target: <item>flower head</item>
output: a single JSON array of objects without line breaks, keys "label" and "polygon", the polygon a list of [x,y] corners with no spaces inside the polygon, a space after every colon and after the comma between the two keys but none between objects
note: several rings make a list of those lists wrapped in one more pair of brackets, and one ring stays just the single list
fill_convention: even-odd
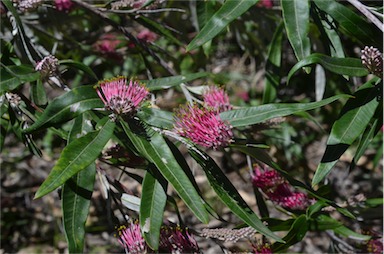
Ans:
[{"label": "flower head", "polygon": [[105,57],[114,59],[118,61],[120,61],[123,59],[122,54],[117,51],[117,47],[123,42],[119,39],[118,39],[116,35],[111,33],[107,33],[107,34],[102,35],[99,40],[95,43],[93,45],[94,50],[96,51]]},{"label": "flower head", "polygon": [[260,188],[263,193],[273,202],[285,208],[296,210],[303,210],[314,202],[314,200],[309,198],[307,194],[293,190],[293,188],[277,171],[269,169],[261,169],[261,167],[257,165],[254,170],[251,174],[252,183],[256,187]]},{"label": "flower head", "polygon": [[60,11],[64,11],[66,12],[70,10],[73,6],[73,2],[70,0],[55,0],[55,5],[57,10]]},{"label": "flower head", "polygon": [[187,228],[183,229],[178,226],[176,227],[162,227],[161,231],[159,251],[169,253],[200,253],[198,245],[194,237],[189,233]]},{"label": "flower head", "polygon": [[197,105],[180,108],[176,115],[175,129],[178,134],[189,139],[193,142],[197,144],[215,149],[227,146],[231,142],[233,135],[231,130],[231,126],[226,124],[225,122],[221,120],[219,114],[211,109],[203,108],[199,108]]},{"label": "flower head", "polygon": [[127,226],[121,226],[118,230],[119,243],[125,248],[126,252],[127,253],[134,254],[138,254],[145,253],[147,249],[147,246],[145,241],[141,234],[140,227],[138,223],[137,222],[133,223],[132,222]]},{"label": "flower head", "polygon": [[123,115],[131,117],[136,113],[137,109],[140,104],[147,96],[149,92],[144,86],[135,81],[130,80],[128,85],[126,78],[122,76],[111,79],[104,80],[98,83],[97,87],[97,92],[99,96],[105,105],[105,108],[113,112],[113,115]]},{"label": "flower head", "polygon": [[227,111],[232,109],[232,105],[230,104],[228,95],[226,93],[223,89],[216,86],[210,86],[205,92],[203,95],[204,103],[206,107],[211,108],[220,113],[220,112]]},{"label": "flower head", "polygon": [[45,57],[42,60],[36,64],[35,69],[35,70],[40,72],[43,78],[48,77],[55,73],[57,71],[59,64],[58,60],[55,56],[49,55]]},{"label": "flower head", "polygon": [[271,246],[267,243],[262,243],[258,244],[252,244],[253,249],[253,253],[256,254],[271,254],[273,253],[271,249]]},{"label": "flower head", "polygon": [[21,0],[18,4],[18,9],[22,12],[27,12],[35,9],[41,5],[43,4],[43,0]]},{"label": "flower head", "polygon": [[156,40],[157,39],[157,35],[153,32],[147,29],[145,29],[141,31],[137,34],[137,37],[138,39],[143,41],[146,42],[152,42]]},{"label": "flower head", "polygon": [[378,238],[380,239],[373,239],[369,240],[366,246],[366,251],[369,253],[373,253],[378,254],[383,253],[383,238]]},{"label": "flower head", "polygon": [[363,64],[370,72],[371,73],[377,76],[382,77],[383,73],[383,56],[382,54],[377,48],[365,46],[365,47],[361,52],[361,59]]}]

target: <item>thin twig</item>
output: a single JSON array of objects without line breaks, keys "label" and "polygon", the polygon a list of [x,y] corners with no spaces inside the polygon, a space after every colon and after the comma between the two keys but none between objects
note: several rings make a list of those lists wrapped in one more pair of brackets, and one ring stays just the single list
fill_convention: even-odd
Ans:
[{"label": "thin twig", "polygon": [[383,32],[384,30],[383,24],[379,19],[374,16],[368,8],[357,0],[346,0],[355,7],[363,14],[367,17],[367,19],[371,21],[374,24]]}]

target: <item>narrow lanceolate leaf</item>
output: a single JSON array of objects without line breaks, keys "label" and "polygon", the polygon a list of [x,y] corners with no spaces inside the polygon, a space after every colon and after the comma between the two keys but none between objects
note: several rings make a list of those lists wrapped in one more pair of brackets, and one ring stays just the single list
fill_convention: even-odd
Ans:
[{"label": "narrow lanceolate leaf", "polygon": [[143,81],[141,82],[145,83],[147,88],[151,91],[166,89],[171,87],[179,85],[182,83],[197,79],[208,75],[209,74],[205,72],[201,72],[199,73],[187,74],[183,75],[168,77],[160,78],[147,81]]},{"label": "narrow lanceolate leaf", "polygon": [[236,189],[225,175],[218,166],[213,159],[203,152],[198,150],[195,148],[190,148],[189,152],[193,158],[197,161],[205,172],[210,184],[223,203],[227,205],[228,208],[242,220],[250,226],[257,230],[258,232],[279,242],[283,242],[279,237],[274,234],[271,230],[266,227],[258,217],[247,204],[240,195]]},{"label": "narrow lanceolate leaf", "polygon": [[15,89],[26,82],[30,82],[35,81],[40,78],[40,73],[35,71],[31,66],[25,65],[21,65],[15,66],[3,66],[0,70],[0,93],[6,92],[7,91],[11,91]]},{"label": "narrow lanceolate leaf", "polygon": [[59,63],[61,65],[66,65],[70,67],[72,67],[77,70],[80,70],[86,73],[95,80],[97,81],[98,79],[96,75],[91,68],[84,64],[84,63],[69,59],[65,59],[67,60],[60,60]]},{"label": "narrow lanceolate leaf", "polygon": [[263,93],[263,104],[272,103],[276,98],[276,90],[280,83],[280,72],[279,74],[281,63],[281,55],[283,31],[283,24],[281,23],[276,30],[269,48],[267,60],[265,68],[266,73],[265,74],[265,87]]},{"label": "narrow lanceolate leaf", "polygon": [[369,23],[351,9],[338,2],[334,0],[314,0],[317,7],[328,14],[336,21],[336,25],[340,30],[353,37],[359,41],[364,45],[371,45],[377,47],[382,47],[382,34],[380,30],[376,26],[371,23]]},{"label": "narrow lanceolate leaf", "polygon": [[286,236],[282,239],[287,243],[282,243],[278,242],[274,243],[271,247],[273,252],[281,252],[285,250],[289,247],[296,243],[300,242],[304,237],[306,233],[308,230],[308,223],[304,214],[302,214],[295,220]]},{"label": "narrow lanceolate leaf", "polygon": [[163,129],[171,129],[173,126],[174,121],[173,117],[173,113],[171,112],[166,111],[154,108],[141,108],[143,109],[139,111],[137,115],[142,121],[149,125]]},{"label": "narrow lanceolate leaf", "polygon": [[93,86],[81,86],[74,89],[54,99],[47,107],[43,113],[35,123],[31,125],[28,129],[23,131],[27,133],[35,131],[44,128],[53,126],[61,123],[66,122],[74,118],[80,114],[86,111],[96,108],[102,108],[104,105],[98,96]]},{"label": "narrow lanceolate leaf", "polygon": [[264,105],[245,108],[237,109],[220,113],[221,120],[227,121],[234,127],[246,126],[256,124],[273,118],[287,116],[298,112],[310,110],[326,105],[338,99],[343,98],[350,97],[344,94],[335,96],[322,100],[318,102],[306,103],[290,103],[268,104]]},{"label": "narrow lanceolate leaf", "polygon": [[281,5],[283,13],[283,18],[288,38],[296,56],[298,60],[301,60],[309,55],[310,55],[310,41],[307,35],[309,27],[309,15],[310,9],[308,0],[292,0],[288,1],[284,0],[281,0]]},{"label": "narrow lanceolate leaf", "polygon": [[61,185],[78,172],[88,166],[95,161],[106,144],[112,135],[115,125],[112,121],[107,121],[105,125],[100,130],[88,133],[88,134],[75,140],[65,147],[60,156],[56,164],[46,179],[42,184],[35,195],[35,199],[41,197],[51,192]]},{"label": "narrow lanceolate leaf", "polygon": [[172,184],[175,190],[180,197],[201,222],[208,223],[209,218],[203,202],[201,198],[186,174],[177,162],[166,142],[160,134],[154,133],[151,135],[150,140],[144,138],[133,133],[127,123],[121,122],[125,132],[135,147],[141,155],[154,164],[168,182]]},{"label": "narrow lanceolate leaf", "polygon": [[347,149],[364,131],[371,120],[379,104],[377,99],[378,93],[378,88],[374,86],[377,79],[372,79],[361,87],[354,95],[354,97],[349,99],[344,107],[338,120],[333,124],[330,135],[328,139],[326,149],[320,164],[317,169],[311,184],[316,185],[329,173],[340,157]]},{"label": "narrow lanceolate leaf", "polygon": [[[85,225],[89,211],[91,197],[93,189],[96,171],[95,163],[91,163],[90,165],[76,174],[65,183],[62,189],[62,202],[63,220],[64,230],[68,245],[69,253],[83,253],[84,249]],[[82,114],[76,118],[69,136],[69,142],[72,142],[94,129],[90,123],[86,114]]]},{"label": "narrow lanceolate leaf", "polygon": [[338,74],[352,76],[365,76],[369,74],[368,70],[363,66],[360,59],[354,58],[339,58],[327,56],[323,54],[318,53],[314,53],[307,57],[302,60],[292,67],[288,75],[287,84],[294,74],[303,67],[308,66],[314,64],[319,64],[329,71]]},{"label": "narrow lanceolate leaf", "polygon": [[197,35],[191,42],[187,47],[187,50],[190,51],[200,46],[214,38],[218,34],[232,21],[240,16],[252,6],[256,4],[260,0],[249,0],[245,1],[231,0],[227,0],[217,12],[209,19],[205,25]]},{"label": "narrow lanceolate leaf", "polygon": [[158,181],[157,177],[155,178],[151,173],[147,171],[144,177],[142,188],[142,195],[140,207],[140,225],[143,230],[143,235],[147,243],[153,250],[157,250],[159,245],[160,230],[163,222],[163,213],[167,198],[166,192],[167,184],[164,178],[162,176]]}]

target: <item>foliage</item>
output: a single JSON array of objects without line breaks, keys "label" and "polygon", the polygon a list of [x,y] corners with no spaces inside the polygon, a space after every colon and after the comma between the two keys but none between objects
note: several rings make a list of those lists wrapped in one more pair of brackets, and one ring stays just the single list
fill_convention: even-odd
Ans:
[{"label": "foliage", "polygon": [[[40,198],[61,187],[64,230],[70,253],[83,252],[87,217],[96,175],[100,176],[109,196],[118,197],[115,201],[122,211],[135,208],[146,244],[153,250],[158,249],[166,209],[179,214],[175,200],[180,198],[197,219],[206,224],[221,215],[196,181],[190,162],[184,157],[187,149],[192,161],[200,166],[217,197],[240,220],[232,222],[234,227],[250,227],[268,239],[274,252],[284,251],[302,240],[309,231],[330,231],[341,236],[366,241],[371,237],[348,229],[344,222],[359,215],[353,210],[341,206],[325,190],[328,184],[327,177],[347,150],[354,154],[349,162],[351,172],[368,148],[379,149],[382,145],[382,77],[371,74],[354,50],[368,46],[382,48],[381,28],[375,25],[382,17],[380,4],[373,2],[357,6],[334,0],[312,0],[272,1],[251,1],[139,1],[137,6],[131,1],[108,1],[104,2],[71,0],[67,8],[58,1],[44,2],[29,9],[21,8],[24,1],[3,0],[1,4],[2,17],[0,94],[1,132],[0,146],[2,153],[7,153],[6,138],[15,137],[29,149],[30,153],[39,156],[51,147],[43,147],[44,136],[50,134],[65,143],[54,167],[36,192],[35,199]],[[271,206],[266,204],[267,196],[255,187],[258,213],[249,206],[207,147],[196,145],[176,131],[174,110],[184,103],[204,108],[203,95],[211,84],[223,84],[230,95],[233,109],[217,113],[216,117],[230,126],[233,136],[228,146],[216,149],[222,158],[239,152],[249,160],[248,167],[251,173],[254,162],[277,170],[290,185],[307,193],[314,202],[304,210],[294,210],[273,205],[288,216],[288,220],[270,217]],[[126,76],[128,80],[140,80],[151,94],[140,106],[136,105],[129,117],[111,111],[111,105],[104,105],[97,91],[98,81],[112,82],[115,76]],[[141,199],[122,200],[126,192],[119,180],[103,176],[104,169],[111,167],[142,184]],[[312,173],[302,155],[304,149],[316,139],[316,135],[328,136],[321,160]],[[257,75],[239,74],[220,65],[219,57],[226,61],[237,54],[243,54],[249,62],[257,61]],[[310,178],[297,177],[294,166],[305,168]],[[116,157],[107,156],[114,144],[121,149]],[[342,220],[333,219],[329,207],[344,216]],[[128,172],[130,167],[141,169],[141,176]],[[127,104],[134,100],[121,95],[118,99]],[[240,171],[233,161],[224,166]],[[376,168],[382,163],[377,159],[371,167]],[[359,204],[370,208],[368,200]],[[246,84],[246,90],[235,84]],[[176,95],[170,101],[168,94]],[[180,215],[178,224],[184,224]],[[280,152],[273,155],[272,148]],[[167,190],[171,185],[175,192]]]}]

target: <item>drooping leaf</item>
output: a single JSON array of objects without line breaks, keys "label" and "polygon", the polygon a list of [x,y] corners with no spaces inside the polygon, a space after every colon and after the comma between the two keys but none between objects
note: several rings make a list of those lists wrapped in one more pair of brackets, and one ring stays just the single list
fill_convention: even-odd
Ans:
[{"label": "drooping leaf", "polygon": [[310,9],[308,0],[291,0],[289,1],[281,0],[281,5],[283,13],[283,18],[288,38],[296,56],[299,61],[310,55],[310,41],[307,35],[309,27],[309,15]]},{"label": "drooping leaf", "polygon": [[39,78],[36,83],[32,84],[31,85],[31,95],[33,103],[40,106],[41,105],[46,105],[47,103],[48,102],[46,93],[43,85],[41,80]]},{"label": "drooping leaf", "polygon": [[283,24],[281,23],[276,30],[273,37],[269,48],[267,60],[265,68],[266,73],[265,74],[265,86],[263,92],[263,99],[262,104],[272,103],[276,97],[276,90],[280,83],[280,74],[279,72],[281,64],[282,41],[283,33]]},{"label": "drooping leaf", "polygon": [[240,16],[252,6],[256,4],[260,0],[251,0],[243,1],[231,0],[227,0],[221,7],[209,20],[197,35],[190,43],[187,47],[187,51],[190,51],[200,46],[214,38],[218,34],[232,21]]},{"label": "drooping leaf", "polygon": [[221,120],[227,121],[234,127],[247,126],[259,123],[273,118],[287,116],[301,111],[305,111],[314,109],[328,104],[334,101],[339,99],[348,97],[348,95],[342,94],[343,95],[338,95],[322,100],[318,102],[306,103],[286,103],[266,104],[264,105],[238,109],[227,111],[220,113]]},{"label": "drooping leaf", "polygon": [[294,74],[303,67],[308,66],[314,64],[319,64],[329,71],[338,74],[352,76],[365,76],[369,74],[368,70],[363,66],[360,59],[354,58],[339,58],[327,56],[323,54],[318,53],[314,53],[294,65],[288,74],[287,83],[288,83]]},{"label": "drooping leaf", "polygon": [[273,252],[280,252],[285,250],[289,247],[296,243],[300,242],[304,237],[306,233],[308,230],[308,223],[304,214],[303,214],[296,218],[289,231],[285,237],[282,239],[286,242],[284,243],[278,242],[274,243],[271,247]]},{"label": "drooping leaf", "polygon": [[115,125],[116,124],[108,120],[101,129],[87,134],[75,140],[64,148],[57,162],[46,179],[38,189],[35,195],[35,199],[44,196],[63,184],[74,175],[88,166],[95,161],[106,144],[112,135]]},{"label": "drooping leaf", "polygon": [[381,31],[377,27],[363,19],[360,15],[356,14],[353,10],[334,0],[314,0],[317,7],[331,16],[337,23],[339,28],[346,33],[354,38],[358,40],[364,45],[372,45],[376,47],[381,47],[382,42],[381,37]]},{"label": "drooping leaf", "polygon": [[190,148],[189,152],[194,159],[199,163],[201,167],[205,172],[209,182],[212,187],[223,203],[227,205],[228,208],[242,220],[262,234],[275,240],[281,242],[281,239],[277,236],[269,229],[266,227],[258,217],[247,204],[240,195],[236,189],[225,175],[218,166],[213,159],[203,152],[194,148]]},{"label": "drooping leaf", "polygon": [[121,122],[125,132],[139,153],[149,161],[154,163],[165,179],[173,185],[174,189],[200,221],[207,223],[208,221],[208,215],[203,203],[198,193],[189,180],[186,174],[177,162],[163,137],[157,133],[153,133],[149,140],[132,132],[128,124],[124,122]]},{"label": "drooping leaf", "polygon": [[184,75],[167,77],[149,80],[150,81],[143,81],[143,83],[145,83],[147,88],[151,91],[166,89],[171,87],[176,86],[182,83],[197,79],[208,75],[208,73],[204,72],[200,72],[198,73],[186,74]]},{"label": "drooping leaf", "polygon": [[90,67],[81,62],[70,59],[66,59],[64,60],[60,60],[59,63],[61,65],[65,65],[71,67],[72,67],[77,70],[81,70],[83,71],[91,77],[96,81],[98,80],[98,78],[97,76]]},{"label": "drooping leaf", "polygon": [[28,133],[44,128],[53,126],[61,123],[66,122],[74,118],[80,114],[86,111],[96,108],[103,108],[104,105],[98,96],[95,90],[92,86],[80,86],[82,87],[77,87],[70,91],[54,99],[47,107],[37,121],[28,128],[24,132]]},{"label": "drooping leaf", "polygon": [[143,230],[143,236],[148,244],[153,250],[157,250],[159,245],[160,230],[163,223],[163,215],[166,202],[167,198],[166,189],[167,191],[167,182],[162,176],[158,174],[154,177],[151,172],[147,171],[144,177],[142,188],[142,195],[140,207],[140,225]]},{"label": "drooping leaf", "polygon": [[40,78],[40,73],[35,71],[31,66],[25,65],[13,65],[15,66],[10,66],[4,67],[3,65],[0,71],[0,94],[7,91],[11,91],[15,89],[26,82],[30,82],[35,81]]},{"label": "drooping leaf", "polygon": [[332,127],[330,135],[327,142],[327,146],[320,164],[318,167],[312,180],[312,184],[313,186],[317,184],[329,173],[340,157],[347,149],[363,132],[374,114],[379,102],[377,99],[378,91],[374,84],[378,81],[376,78],[369,81],[357,90],[353,97],[348,100],[342,111],[338,120],[336,120]]}]

